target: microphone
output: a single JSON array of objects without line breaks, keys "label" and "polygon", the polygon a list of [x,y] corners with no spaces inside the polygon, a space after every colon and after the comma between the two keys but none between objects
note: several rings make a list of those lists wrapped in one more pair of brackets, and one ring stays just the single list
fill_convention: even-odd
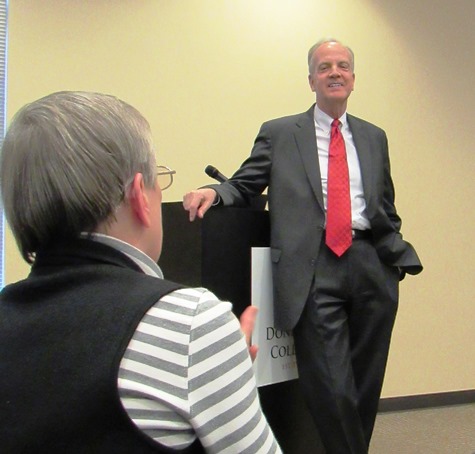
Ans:
[{"label": "microphone", "polygon": [[221,183],[222,183],[228,180],[228,178],[221,173],[217,168],[211,165],[208,165],[205,169],[205,173],[212,178],[216,180]]}]

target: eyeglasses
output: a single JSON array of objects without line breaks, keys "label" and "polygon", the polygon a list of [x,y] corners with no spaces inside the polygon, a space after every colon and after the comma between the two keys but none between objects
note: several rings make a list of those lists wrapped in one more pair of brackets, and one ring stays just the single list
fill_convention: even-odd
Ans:
[{"label": "eyeglasses", "polygon": [[170,169],[169,167],[165,166],[157,166],[157,181],[159,186],[162,191],[168,188],[172,185],[173,181],[173,175],[176,174],[176,171]]}]

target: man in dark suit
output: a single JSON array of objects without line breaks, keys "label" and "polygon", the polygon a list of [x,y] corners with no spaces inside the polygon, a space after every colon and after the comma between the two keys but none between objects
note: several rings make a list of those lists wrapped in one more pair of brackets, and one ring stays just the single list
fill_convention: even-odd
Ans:
[{"label": "man in dark suit", "polygon": [[[347,101],[354,87],[354,55],[350,48],[335,40],[323,40],[312,46],[308,54],[310,88],[316,93],[316,104],[304,113],[268,121],[262,125],[251,153],[234,175],[225,183],[195,190],[185,195],[184,206],[192,220],[203,215],[212,204],[243,205],[267,188],[271,223],[271,252],[273,279],[275,324],[277,328],[287,330],[293,329],[300,381],[308,405],[328,454],[339,453],[367,453],[377,411],[398,302],[398,282],[406,273],[417,274],[423,269],[414,249],[400,234],[401,221],[394,204],[394,190],[390,172],[387,138],[383,130],[363,120],[347,114]],[[348,245],[336,252],[331,248],[329,230],[330,159],[332,122],[343,138],[348,193]],[[338,207],[335,211],[338,217],[343,210]]]}]

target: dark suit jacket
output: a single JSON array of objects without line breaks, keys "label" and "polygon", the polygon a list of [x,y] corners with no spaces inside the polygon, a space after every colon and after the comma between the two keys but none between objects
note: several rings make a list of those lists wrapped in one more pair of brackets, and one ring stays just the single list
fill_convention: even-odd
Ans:
[{"label": "dark suit jacket", "polygon": [[[271,223],[271,251],[273,278],[275,322],[279,329],[292,329],[298,321],[308,296],[324,230],[325,217],[314,121],[314,105],[307,112],[272,120],[263,124],[256,139],[250,156],[226,183],[211,186],[219,193],[224,205],[245,205],[250,198],[259,194],[268,186],[268,199]],[[368,217],[371,224],[374,245],[380,258],[385,264],[401,268],[405,272],[416,275],[423,269],[414,248],[403,239],[400,233],[401,220],[397,214],[394,202],[394,190],[390,172],[387,138],[383,130],[361,119],[348,115],[348,121],[359,157]]]}]

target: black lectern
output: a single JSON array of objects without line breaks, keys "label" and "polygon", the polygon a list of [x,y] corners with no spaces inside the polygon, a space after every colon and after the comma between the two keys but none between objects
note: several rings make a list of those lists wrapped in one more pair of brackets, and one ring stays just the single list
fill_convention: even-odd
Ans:
[{"label": "black lectern", "polygon": [[[246,208],[218,207],[210,209],[202,220],[197,219],[191,224],[188,219],[188,213],[184,211],[181,202],[162,203],[164,237],[162,253],[159,263],[166,278],[190,286],[201,286],[210,289],[221,299],[233,302],[233,312],[239,316],[247,305],[251,304],[251,247],[265,247],[269,245],[269,213],[263,210]],[[259,391],[261,403],[265,414],[285,454],[325,453],[300,391],[297,379],[261,387]]]}]

